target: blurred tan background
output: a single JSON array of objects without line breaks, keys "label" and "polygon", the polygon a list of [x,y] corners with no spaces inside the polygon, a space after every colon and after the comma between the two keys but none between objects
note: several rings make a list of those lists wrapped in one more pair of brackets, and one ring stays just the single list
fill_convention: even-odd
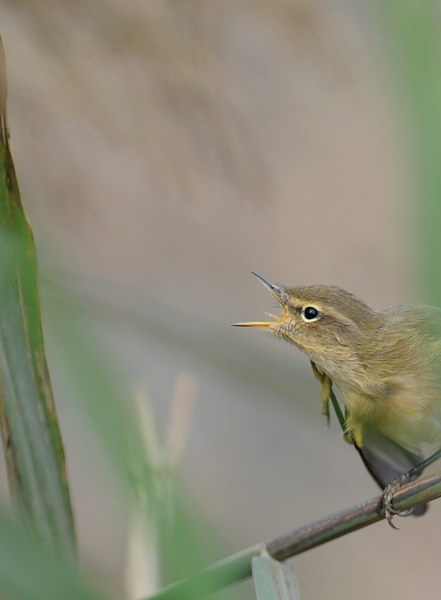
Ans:
[{"label": "blurred tan background", "polygon": [[[375,308],[395,303],[422,300],[414,265],[413,213],[402,172],[393,91],[388,81],[374,16],[361,3],[294,0],[157,0],[125,2],[0,0],[1,23],[9,70],[9,109],[12,144],[24,204],[35,233],[43,287],[61,272],[93,307],[92,314],[98,333],[132,380],[143,385],[163,421],[179,374],[189,371],[200,381],[189,438],[180,469],[183,480],[204,517],[219,531],[230,553],[375,495],[378,491],[351,448],[343,443],[336,424],[328,430],[320,413],[318,385],[310,373],[307,359],[295,350],[257,332],[228,329],[229,322],[259,318],[274,306],[264,289],[249,275],[250,269],[282,284],[333,283],[355,292]],[[302,598],[413,599],[419,593],[429,595],[440,586],[435,532],[441,523],[441,509],[435,502],[424,520],[402,519],[398,533],[382,523],[295,558]],[[69,396],[57,371],[57,346],[49,335],[48,352],[67,447],[83,559],[115,589],[122,588],[125,529],[124,513],[100,450],[76,424]],[[42,305],[47,323],[51,318],[49,303]],[[244,593],[253,598],[249,583]]]}]

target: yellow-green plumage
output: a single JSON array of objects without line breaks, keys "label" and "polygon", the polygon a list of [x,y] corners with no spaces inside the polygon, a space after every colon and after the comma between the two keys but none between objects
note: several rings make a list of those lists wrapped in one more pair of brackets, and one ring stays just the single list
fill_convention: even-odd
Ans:
[{"label": "yellow-green plumage", "polygon": [[[291,288],[287,290],[289,317],[275,324],[275,332],[296,345],[306,353],[319,370],[327,375],[341,392],[348,410],[347,435],[362,447],[366,430],[373,428],[408,450],[415,452],[425,443],[441,445],[441,310],[426,306],[395,306],[376,313],[363,302],[341,289],[327,286],[313,286],[305,288]],[[291,306],[305,306],[311,304],[323,315],[311,324],[299,319],[297,311],[293,315]]]},{"label": "yellow-green plumage", "polygon": [[[309,357],[324,385],[330,380],[339,390],[343,396],[347,411],[345,439],[357,445],[368,469],[379,484],[383,486],[391,479],[418,464],[429,447],[441,448],[441,310],[427,306],[398,305],[376,312],[355,296],[337,287],[320,285],[288,288],[268,283],[258,276],[283,306],[283,315],[272,322],[243,323],[238,325],[262,327],[295,345]],[[306,314],[313,315],[316,310],[317,318],[307,319]]]}]

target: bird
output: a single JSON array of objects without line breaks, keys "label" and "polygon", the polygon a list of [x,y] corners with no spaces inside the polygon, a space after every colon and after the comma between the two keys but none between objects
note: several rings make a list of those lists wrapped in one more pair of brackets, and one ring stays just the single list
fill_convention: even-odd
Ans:
[{"label": "bird", "polygon": [[[384,491],[382,499],[386,518],[393,527],[392,518],[397,513],[392,506],[392,494],[404,483],[418,478],[426,466],[441,456],[441,310],[437,307],[407,304],[390,306],[377,312],[355,295],[337,286],[325,285],[313,285],[289,287],[271,283],[256,273],[252,273],[269,289],[282,308],[281,316],[269,314],[271,321],[234,322],[234,326],[260,328],[294,345],[309,358],[314,374],[321,382],[322,412],[329,418],[329,402],[335,386],[341,395],[345,408],[343,438],[357,449],[369,473]],[[427,506],[422,504],[407,512],[417,516],[424,514]]]}]

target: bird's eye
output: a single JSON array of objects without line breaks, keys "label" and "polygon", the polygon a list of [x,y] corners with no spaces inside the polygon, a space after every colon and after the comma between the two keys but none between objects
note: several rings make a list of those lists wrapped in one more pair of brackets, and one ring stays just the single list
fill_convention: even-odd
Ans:
[{"label": "bird's eye", "polygon": [[304,320],[308,322],[317,321],[320,317],[321,316],[319,311],[316,308],[309,306],[302,311],[302,316]]}]

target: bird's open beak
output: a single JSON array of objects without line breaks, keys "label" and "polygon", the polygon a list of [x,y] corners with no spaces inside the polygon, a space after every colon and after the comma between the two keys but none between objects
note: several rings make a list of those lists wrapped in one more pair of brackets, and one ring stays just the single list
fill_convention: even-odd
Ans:
[{"label": "bird's open beak", "polygon": [[257,327],[266,328],[270,327],[283,320],[287,314],[287,310],[285,306],[285,301],[286,292],[280,286],[271,283],[253,271],[252,274],[267,288],[268,288],[273,295],[280,303],[283,309],[284,313],[282,317],[274,315],[269,313],[265,313],[270,317],[276,320],[272,321],[257,321],[247,322],[233,323],[232,326],[245,327]]},{"label": "bird's open beak", "polygon": [[268,327],[274,323],[275,322],[260,322],[257,321],[253,322],[242,322],[234,323],[230,324],[233,326],[242,327],[259,327],[264,328]]}]

